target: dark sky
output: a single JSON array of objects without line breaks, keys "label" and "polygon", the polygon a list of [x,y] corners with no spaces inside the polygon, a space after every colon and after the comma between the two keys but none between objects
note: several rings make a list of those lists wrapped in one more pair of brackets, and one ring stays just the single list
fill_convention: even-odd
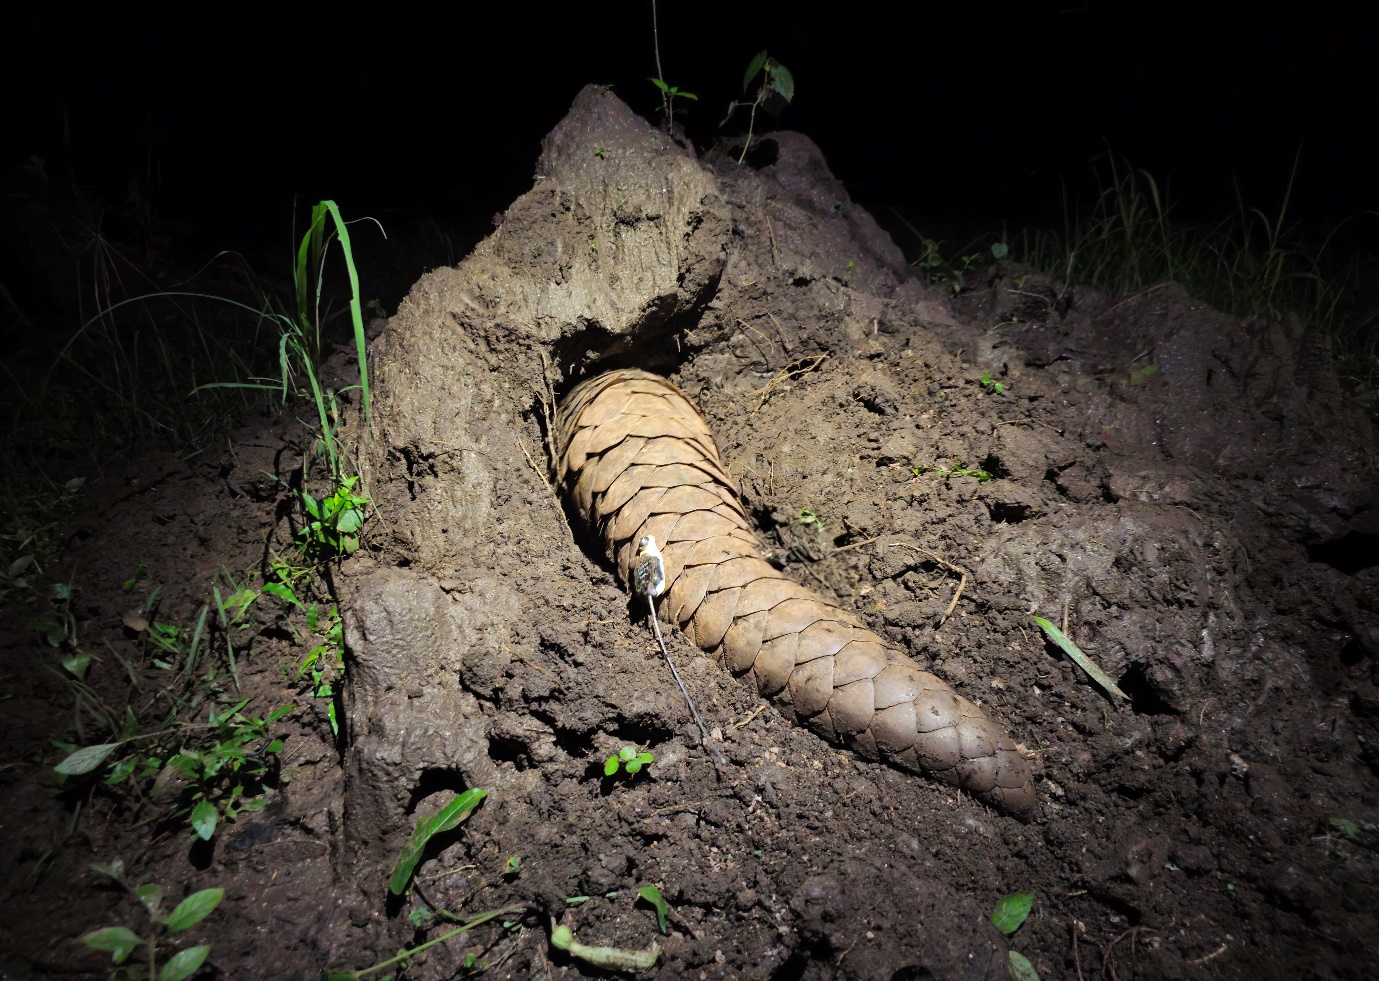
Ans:
[{"label": "dark sky", "polygon": [[[1290,213],[1322,235],[1337,221],[1379,206],[1374,160],[1363,148],[1374,129],[1375,60],[1357,8],[1296,7],[1274,14],[1259,6],[1203,2],[1187,8],[1070,1],[1005,8],[989,4],[909,4],[903,14],[881,14],[876,4],[661,3],[661,57],[668,81],[700,94],[686,121],[692,134],[709,140],[752,55],[764,47],[793,71],[798,95],[781,122],[812,136],[857,197],[877,210],[892,203],[921,219],[1019,223],[1058,214],[1061,180],[1081,181],[1089,160],[1109,146],[1171,185],[1186,217],[1211,219],[1233,206],[1236,179],[1246,204],[1276,215],[1298,148],[1302,157]],[[483,223],[528,186],[541,140],[585,82],[608,83],[639,112],[656,109],[650,6],[647,2],[470,5],[461,1],[424,14],[396,7],[283,8],[270,17],[219,4],[142,13],[47,4],[8,7],[0,42],[6,96],[0,165],[42,155],[54,177],[69,173],[113,203],[156,163],[155,205],[164,216],[194,221],[207,238],[282,233],[293,199],[336,198],[348,214],[433,215],[464,224]]]}]

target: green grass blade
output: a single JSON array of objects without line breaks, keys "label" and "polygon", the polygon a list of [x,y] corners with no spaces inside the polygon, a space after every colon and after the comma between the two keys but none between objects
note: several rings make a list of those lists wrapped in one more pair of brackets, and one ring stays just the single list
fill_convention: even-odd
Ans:
[{"label": "green grass blade", "polygon": [[204,632],[209,609],[208,604],[203,604],[200,611],[200,615],[189,648],[188,661],[186,670],[188,674],[194,674],[200,645]]},{"label": "green grass blade", "polygon": [[1061,649],[1099,685],[1110,694],[1122,699],[1129,700],[1128,696],[1093,662],[1078,648],[1076,644],[1057,627],[1044,617],[1033,615],[1035,621],[1052,641]]},{"label": "green grass blade", "polygon": [[403,894],[428,842],[436,835],[452,829],[468,818],[487,795],[487,790],[475,788],[466,791],[458,796],[432,817],[419,821],[400,854],[389,882],[390,892],[395,895]]},{"label": "green grass blade", "polygon": [[334,220],[346,263],[351,289],[350,308],[360,373],[364,405],[365,423],[371,426],[371,401],[366,356],[366,340],[362,315],[358,273],[353,259],[351,242],[348,229],[335,202],[328,199],[321,204],[328,209]]},{"label": "green grass blade", "polygon": [[315,371],[309,359],[298,344],[298,350],[302,357],[304,369],[310,385],[318,412],[318,417],[321,427],[322,437],[330,462],[332,479],[338,484],[342,478],[334,437],[330,424],[324,395],[317,379]]}]

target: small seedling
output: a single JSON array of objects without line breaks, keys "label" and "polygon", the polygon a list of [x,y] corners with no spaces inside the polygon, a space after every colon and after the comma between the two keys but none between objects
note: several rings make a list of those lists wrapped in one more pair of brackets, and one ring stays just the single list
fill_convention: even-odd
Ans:
[{"label": "small seedling", "polygon": [[926,472],[932,472],[941,477],[946,478],[955,476],[962,477],[972,477],[980,483],[984,483],[992,479],[993,475],[981,468],[969,468],[961,464],[953,469],[945,469],[937,467],[924,466],[911,468],[913,474],[917,477]]},{"label": "small seedling", "polygon": [[1364,840],[1363,835],[1372,835],[1379,829],[1379,825],[1362,821],[1358,822],[1350,819],[1338,817],[1330,817],[1327,822],[1328,827],[1352,842],[1360,842]]},{"label": "small seedling", "polygon": [[509,856],[505,864],[503,875],[510,877],[520,874],[522,864],[520,856]]},{"label": "small seedling", "polygon": [[1159,372],[1159,365],[1152,363],[1133,369],[1129,375],[1129,383],[1132,385],[1141,385]]},{"label": "small seedling", "polygon": [[979,380],[983,388],[993,391],[997,394],[1002,394],[1005,388],[1004,384],[994,379],[989,372],[984,372]]},{"label": "small seedling", "polygon": [[604,763],[604,774],[607,778],[616,776],[621,768],[630,777],[634,776],[644,767],[654,762],[654,755],[647,751],[639,751],[636,747],[628,745],[621,748],[618,753],[609,757]]},{"label": "small seedling", "polygon": [[[110,953],[113,965],[122,965],[137,947],[146,945],[149,964],[149,977],[158,981],[182,981],[196,972],[206,960],[211,949],[210,945],[200,945],[181,950],[164,963],[161,970],[156,969],[159,941],[164,934],[179,933],[202,921],[217,907],[224,897],[224,889],[214,888],[200,890],[187,897],[166,916],[160,914],[164,894],[161,887],[152,882],[137,886],[136,895],[155,925],[146,941],[124,925],[91,931],[80,938],[81,942],[91,949]],[[122,862],[99,869],[118,881],[123,869]]]},{"label": "small seedling", "polygon": [[[1034,901],[1034,892],[1021,892],[1004,895],[997,903],[991,915],[992,924],[1006,936],[1013,935],[1028,918]],[[1038,981],[1039,975],[1026,956],[1012,950],[1009,954],[1009,968],[1012,975],[1020,981]]]},{"label": "small seedling", "polygon": [[665,113],[668,125],[673,121],[674,111],[674,101],[677,97],[697,101],[699,97],[695,94],[687,91],[681,90],[679,86],[670,86],[658,77],[648,79],[660,90],[663,100],[663,109]]},{"label": "small seedling", "polygon": [[750,148],[757,109],[765,107],[770,111],[773,103],[779,106],[792,102],[795,89],[793,77],[786,67],[767,55],[767,51],[761,51],[750,62],[743,80],[743,91],[747,90],[756,79],[760,79],[758,91],[750,103],[739,101],[730,103],[727,115],[720,125],[724,125],[736,110],[743,105],[750,105],[749,128],[738,163],[742,164],[745,160],[746,151]]},{"label": "small seedling", "polygon": [[[572,906],[578,905],[590,901],[593,897],[589,895],[578,895],[576,896],[566,897],[565,901],[567,905]],[[619,894],[619,890],[614,890],[602,894],[604,898],[616,898]]]},{"label": "small seedling", "polygon": [[814,511],[808,508],[801,508],[798,513],[797,518],[800,523],[807,527],[811,527],[822,533],[824,530],[824,524]]},{"label": "small seedling", "polygon": [[466,791],[455,798],[432,817],[420,819],[400,854],[390,879],[389,886],[391,894],[400,895],[405,891],[426,846],[434,836],[453,829],[469,818],[480,803],[489,794],[487,790],[475,788]]},{"label": "small seedling", "polygon": [[1004,895],[997,903],[991,917],[993,925],[1005,935],[1011,935],[1027,920],[1032,908],[1035,894],[1029,891]]},{"label": "small seedling", "polygon": [[147,576],[147,564],[141,561],[137,565],[134,575],[122,583],[122,591],[126,593],[132,592],[136,585]]},{"label": "small seedling", "polygon": [[657,886],[648,885],[639,887],[638,892],[639,899],[648,903],[653,907],[656,913],[658,925],[662,934],[667,934],[668,906]]}]

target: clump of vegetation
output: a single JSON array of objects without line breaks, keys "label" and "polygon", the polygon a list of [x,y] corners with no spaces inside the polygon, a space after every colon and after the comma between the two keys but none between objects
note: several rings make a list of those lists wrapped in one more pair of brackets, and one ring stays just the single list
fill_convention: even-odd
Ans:
[{"label": "clump of vegetation", "polygon": [[[155,883],[145,883],[136,887],[134,892],[151,922],[147,940],[123,925],[94,930],[82,936],[79,940],[90,949],[110,953],[112,965],[119,969],[139,948],[146,950],[147,974],[127,968],[111,974],[112,978],[132,978],[142,975],[153,981],[180,981],[191,976],[204,964],[211,950],[211,945],[199,945],[182,949],[158,966],[160,945],[168,936],[182,932],[204,920],[222,901],[225,892],[220,888],[204,889],[191,894],[166,915],[162,913],[164,890]],[[123,862],[117,860],[105,866],[92,867],[125,886]]]},{"label": "clump of vegetation", "polygon": [[[170,719],[148,732],[128,732],[140,725],[131,709],[120,722],[106,720],[124,738],[79,748],[69,743],[57,743],[68,755],[53,768],[61,782],[98,779],[107,789],[137,783],[139,798],[170,802],[171,816],[189,820],[194,833],[204,841],[212,838],[221,820],[233,821],[241,812],[261,809],[268,801],[259,795],[272,776],[283,741],[272,736],[270,727],[291,711],[291,706],[278,707],[262,719],[244,713],[248,698],[221,710],[211,704],[205,723]],[[80,688],[86,706],[109,713],[89,686]]]},{"label": "clump of vegetation", "polygon": [[1025,263],[1069,283],[1086,283],[1112,296],[1126,296],[1169,281],[1180,283],[1189,293],[1227,313],[1279,320],[1295,314],[1304,328],[1335,339],[1343,368],[1372,391],[1379,376],[1379,333],[1375,329],[1379,311],[1361,309],[1357,301],[1363,279],[1374,274],[1359,254],[1346,261],[1328,251],[1334,232],[1318,245],[1308,242],[1288,214],[1300,157],[1296,158],[1276,216],[1271,219],[1262,209],[1247,206],[1237,192],[1234,212],[1214,224],[1196,225],[1178,220],[1168,185],[1110,153],[1093,163],[1098,192],[1087,211],[1067,210],[1062,230],[1026,231],[1019,236],[1019,257]]}]

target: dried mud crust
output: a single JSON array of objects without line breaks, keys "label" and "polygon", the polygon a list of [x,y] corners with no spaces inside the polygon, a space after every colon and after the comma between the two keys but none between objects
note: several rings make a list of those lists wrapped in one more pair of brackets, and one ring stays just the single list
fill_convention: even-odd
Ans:
[{"label": "dried mud crust", "polygon": [[[227,887],[225,910],[206,922],[221,977],[311,977],[327,959],[362,967],[422,937],[385,893],[392,861],[415,820],[467,785],[490,789],[485,805],[417,871],[429,899],[464,913],[529,903],[523,930],[484,927],[411,963],[409,978],[454,977],[467,950],[482,952],[492,977],[579,977],[586,970],[546,947],[547,916],[560,917],[582,942],[644,948],[656,929],[635,888],[657,883],[675,912],[652,978],[1004,977],[1008,945],[1027,955],[1045,977],[1369,977],[1375,960],[1376,686],[1379,568],[1364,558],[1374,469],[1373,436],[1330,393],[1333,375],[1286,326],[1232,322],[1169,286],[1121,303],[1029,279],[994,270],[956,304],[911,278],[898,251],[850,199],[805,137],[772,133],[758,169],[686,155],[602,90],[586,90],[547,141],[536,186],[462,266],[426,275],[371,349],[377,419],[359,454],[375,513],[362,552],[338,572],[350,650],[344,753],[337,757],[322,715],[297,712],[285,751],[301,764],[262,814],[227,828],[208,861],[176,834],[152,839],[102,811],[40,871],[46,833],[69,815],[32,781],[42,747],[5,772],[8,814],[26,830],[7,854],[6,957],[35,976],[99,976],[100,962],[68,938],[129,911],[84,866],[122,852],[144,880]],[[600,552],[558,505],[547,470],[552,403],[584,376],[631,364],[668,374],[703,410],[748,510],[784,571],[849,611],[1001,722],[1029,754],[1040,798],[1035,822],[1022,825],[946,788],[855,757],[790,724],[672,631],[669,647],[729,763],[712,764],[646,629]],[[86,554],[125,555],[156,528],[170,563],[149,576],[182,581],[248,548],[273,518],[275,501],[236,498],[220,478],[199,472],[153,506],[93,524]],[[1042,640],[1027,613],[1033,607],[1060,621],[1131,697],[1117,706]],[[998,896],[1033,890],[1036,913],[1009,942],[986,919]],[[652,748],[657,763],[632,782],[604,781],[602,759],[628,742]],[[282,645],[256,650],[246,683],[262,699],[280,698]],[[118,632],[115,569],[93,619]],[[200,515],[210,504],[237,522],[159,523],[158,515]]]}]

